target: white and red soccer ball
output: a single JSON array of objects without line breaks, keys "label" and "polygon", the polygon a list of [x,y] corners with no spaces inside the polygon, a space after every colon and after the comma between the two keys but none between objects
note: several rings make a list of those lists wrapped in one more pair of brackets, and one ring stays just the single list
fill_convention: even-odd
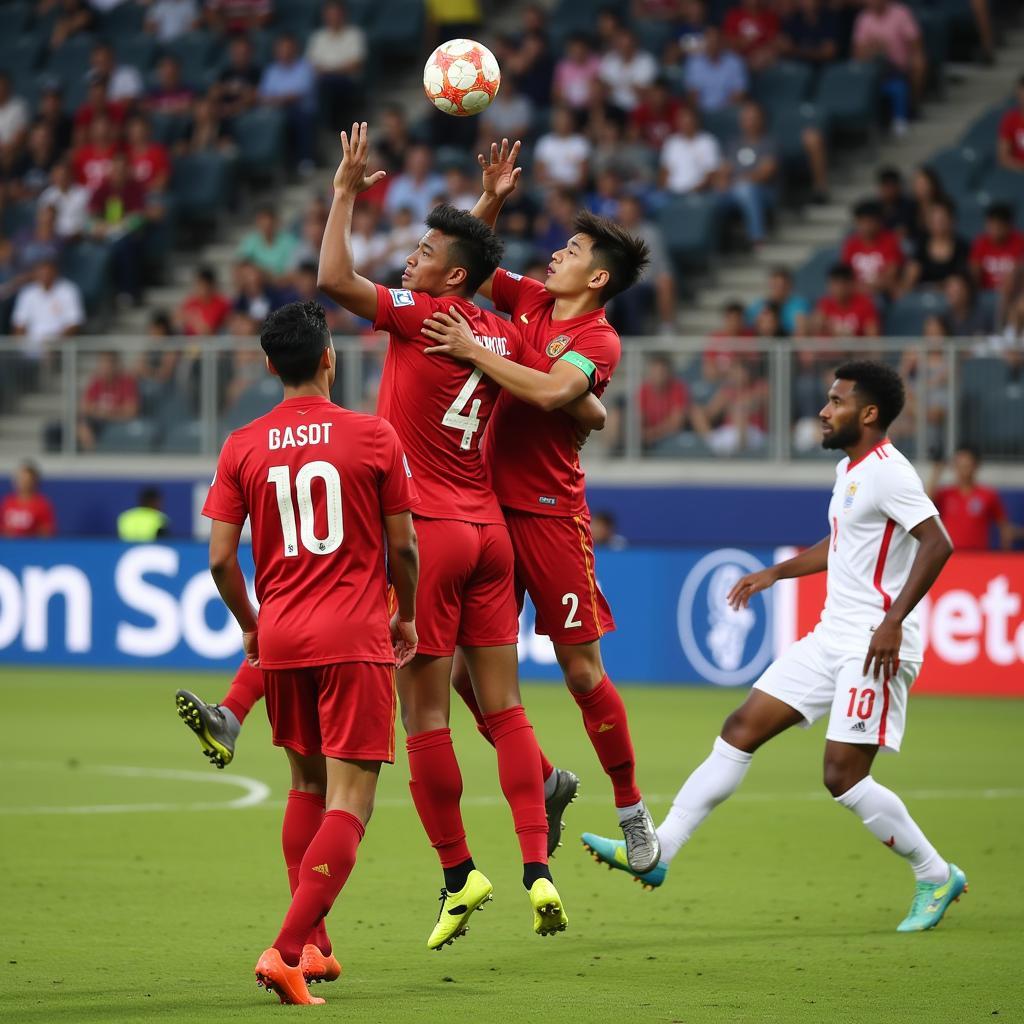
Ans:
[{"label": "white and red soccer ball", "polygon": [[437,109],[454,116],[470,116],[480,113],[492,102],[500,86],[500,67],[489,49],[474,40],[453,39],[439,45],[429,57],[424,68],[423,83],[426,96]]}]

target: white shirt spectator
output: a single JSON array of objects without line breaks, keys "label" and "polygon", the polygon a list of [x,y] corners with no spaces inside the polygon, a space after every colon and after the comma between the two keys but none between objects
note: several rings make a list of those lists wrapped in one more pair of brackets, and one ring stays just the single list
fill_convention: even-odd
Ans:
[{"label": "white shirt spectator", "polygon": [[721,162],[721,153],[717,140],[710,133],[700,132],[691,138],[675,133],[666,139],[661,152],[661,165],[667,173],[666,186],[669,191],[679,194],[689,193],[700,185],[709,173],[717,169]]},{"label": "white shirt spectator", "polygon": [[0,145],[10,145],[28,125],[28,107],[24,99],[12,94],[4,104],[0,105]]},{"label": "white shirt spectator", "polygon": [[535,164],[541,169],[551,183],[577,188],[581,182],[583,168],[591,152],[590,141],[584,136],[579,134],[561,135],[550,133],[543,136],[538,140],[534,155]]},{"label": "white shirt spectator", "polygon": [[533,108],[529,99],[521,94],[509,95],[507,89],[504,95],[500,91],[495,99],[480,116],[486,133],[498,139],[505,137],[516,137],[528,130],[533,116]]},{"label": "white shirt spectator", "polygon": [[38,202],[40,206],[46,207],[53,206],[56,210],[55,230],[62,239],[73,238],[84,233],[89,221],[90,192],[87,188],[76,183],[72,183],[67,190],[62,190],[55,185],[48,186],[40,196]]},{"label": "white shirt spectator", "polygon": [[140,72],[134,67],[130,65],[121,65],[116,67],[110,77],[107,92],[108,99],[112,102],[119,102],[139,98],[145,91],[144,81]]},{"label": "white shirt spectator", "polygon": [[382,233],[366,234],[360,234],[352,233],[351,238],[351,244],[353,259],[353,265],[361,276],[372,278],[376,276],[382,260],[388,255],[390,246],[388,236]]},{"label": "white shirt spectator", "polygon": [[199,17],[199,9],[195,0],[155,0],[147,16],[147,25],[160,42],[169,42],[188,32]]},{"label": "white shirt spectator", "polygon": [[48,290],[36,282],[28,284],[18,293],[12,315],[12,325],[25,331],[24,354],[32,358],[41,358],[45,341],[59,337],[70,328],[81,326],[86,321],[80,292],[76,284],[66,279],[60,278]]},{"label": "white shirt spectator", "polygon": [[366,59],[366,41],[364,32],[357,26],[347,26],[337,32],[324,28],[317,29],[311,36],[307,47],[306,58],[319,73],[343,73],[349,71],[353,66],[361,64]]},{"label": "white shirt spectator", "polygon": [[612,103],[623,110],[631,111],[639,104],[639,90],[653,83],[658,73],[658,64],[653,55],[643,50],[637,50],[631,58],[625,59],[615,51],[608,52],[601,60],[600,78],[610,90]]}]

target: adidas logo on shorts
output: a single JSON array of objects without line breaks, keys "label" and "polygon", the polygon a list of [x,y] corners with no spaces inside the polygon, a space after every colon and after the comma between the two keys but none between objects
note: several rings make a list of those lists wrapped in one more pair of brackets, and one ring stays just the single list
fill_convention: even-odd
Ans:
[{"label": "adidas logo on shorts", "polygon": [[866,726],[863,721],[859,721],[851,727],[851,731],[861,733],[866,733]]}]

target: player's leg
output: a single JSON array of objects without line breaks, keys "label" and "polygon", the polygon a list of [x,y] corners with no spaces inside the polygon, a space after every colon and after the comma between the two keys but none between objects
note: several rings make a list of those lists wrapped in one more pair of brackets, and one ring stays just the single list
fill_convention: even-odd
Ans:
[{"label": "player's leg", "polygon": [[232,761],[241,726],[252,707],[264,694],[264,683],[262,671],[243,660],[225,697],[220,704],[208,704],[190,691],[182,689],[176,692],[176,704],[179,716],[198,738],[204,753],[216,767],[222,768]]},{"label": "player's leg", "polygon": [[824,762],[824,784],[838,803],[855,813],[878,840],[908,862],[916,878],[916,889],[909,914],[899,926],[899,931],[922,931],[937,925],[951,903],[966,889],[966,877],[960,869],[940,856],[897,794],[877,782],[870,773],[880,746],[898,752],[904,731],[909,690],[920,666],[904,663],[891,681],[863,677],[860,659],[844,661],[837,674],[837,685],[827,735]]}]

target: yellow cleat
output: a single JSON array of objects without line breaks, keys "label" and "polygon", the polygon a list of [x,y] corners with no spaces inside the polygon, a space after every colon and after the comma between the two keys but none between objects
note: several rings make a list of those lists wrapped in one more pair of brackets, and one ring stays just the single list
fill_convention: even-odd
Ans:
[{"label": "yellow cleat", "polygon": [[530,890],[529,894],[534,913],[534,932],[543,936],[566,930],[568,923],[568,918],[563,908],[559,894],[550,880],[542,878],[536,880]]},{"label": "yellow cleat", "polygon": [[470,872],[465,885],[459,892],[450,893],[445,889],[441,889],[441,907],[437,922],[428,940],[427,948],[437,950],[465,934],[468,929],[467,922],[472,913],[483,908],[484,904],[492,899],[493,887],[489,880],[479,871],[475,869]]}]

